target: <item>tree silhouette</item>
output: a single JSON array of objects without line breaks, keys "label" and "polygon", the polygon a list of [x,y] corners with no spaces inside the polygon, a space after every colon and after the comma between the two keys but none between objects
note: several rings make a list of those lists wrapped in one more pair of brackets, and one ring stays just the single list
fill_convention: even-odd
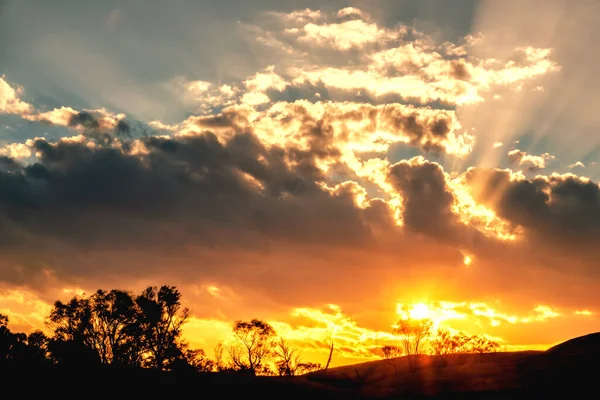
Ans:
[{"label": "tree silhouette", "polygon": [[225,348],[222,342],[218,342],[214,347],[213,349],[214,357],[214,368],[218,371],[224,371],[226,368],[225,364],[224,355]]},{"label": "tree silhouette", "polygon": [[275,355],[275,363],[277,367],[278,372],[280,376],[291,376],[296,374],[297,367],[300,362],[300,358],[297,348],[286,343],[284,339],[280,338],[279,342],[276,342],[274,351]]},{"label": "tree silhouette", "polygon": [[40,330],[36,330],[27,336],[28,353],[28,357],[36,362],[45,362],[48,357],[48,350],[49,338]]},{"label": "tree silhouette", "polygon": [[53,337],[47,348],[55,362],[66,363],[93,363],[118,364],[166,370],[171,369],[173,363],[177,361],[184,364],[190,362],[197,368],[200,364],[200,353],[189,349],[181,340],[182,327],[188,318],[189,310],[181,306],[181,293],[173,286],[147,287],[139,296],[134,297],[128,292],[117,290],[106,291],[100,290],[88,297],[75,297],[65,303],[57,301],[46,321],[47,325],[53,332]]},{"label": "tree silhouette", "polygon": [[328,369],[332,359],[332,357],[334,350],[334,343],[333,338],[329,347],[329,353],[328,358],[326,364],[324,368],[326,370]]},{"label": "tree silhouette", "polygon": [[0,314],[0,363],[7,362],[18,363],[30,366],[40,365],[47,361],[48,343],[48,339],[44,333],[40,331],[35,331],[28,335],[21,333],[12,333],[8,327],[9,320],[7,316]]},{"label": "tree silhouette", "polygon": [[236,369],[249,372],[253,374],[261,373],[265,373],[267,367],[266,362],[274,355],[274,343],[275,331],[273,327],[267,323],[254,318],[251,322],[238,321],[234,322],[233,331],[235,340],[228,348],[229,355],[233,364]]},{"label": "tree silhouette", "polygon": [[483,354],[497,351],[500,345],[496,342],[483,336],[469,336],[461,332],[454,334],[445,329],[439,329],[430,341],[432,352],[436,357],[438,365],[445,366],[448,360],[443,356],[454,354]]},{"label": "tree silhouette", "polygon": [[322,369],[322,367],[319,363],[302,362],[301,356],[298,348],[287,343],[284,338],[280,338],[280,341],[276,342],[274,350],[275,358],[275,366],[277,367],[277,371],[280,376],[293,376],[315,371]]},{"label": "tree silhouette", "polygon": [[470,339],[470,348],[473,353],[479,354],[481,359],[483,354],[490,353],[498,351],[500,347],[499,343],[484,336],[472,336]]},{"label": "tree silhouette", "polygon": [[147,353],[145,360],[146,365],[159,370],[165,370],[170,369],[170,363],[183,356],[180,341],[183,326],[189,316],[189,309],[181,307],[181,293],[173,286],[163,286],[159,287],[148,287],[135,300],[139,310],[136,329],[140,335],[144,348]]},{"label": "tree silhouette", "polygon": [[5,361],[9,360],[13,358],[13,353],[14,347],[16,343],[16,339],[13,334],[8,327],[9,320],[7,315],[0,314],[0,361]]},{"label": "tree silhouette", "polygon": [[383,359],[388,361],[388,363],[394,368],[395,376],[398,372],[396,363],[394,359],[400,357],[402,354],[402,350],[400,347],[392,345],[385,345],[381,347],[381,351]]},{"label": "tree silhouette", "polygon": [[109,292],[99,290],[88,298],[73,297],[68,303],[57,301],[47,319],[47,326],[54,331],[53,342],[50,346],[54,355],[60,354],[64,355],[71,350],[76,351],[95,352],[102,364],[123,363],[137,365],[128,354],[130,350],[132,327],[137,321],[137,312],[135,304],[131,296],[128,292],[113,290]]},{"label": "tree silhouette", "polygon": [[300,375],[304,374],[321,370],[325,369],[324,368],[321,364],[317,363],[307,362],[302,362],[298,364],[297,365],[297,369],[296,367],[295,375]]},{"label": "tree silhouette", "polygon": [[203,349],[189,349],[185,344],[182,348],[182,357],[176,358],[171,364],[170,369],[176,371],[183,371],[210,372],[214,371],[215,367],[214,361],[207,357]]},{"label": "tree silhouette", "polygon": [[126,354],[131,342],[128,338],[132,325],[136,323],[137,314],[134,301],[128,292],[113,290],[109,292],[99,290],[88,298],[73,298],[68,303],[56,302],[48,318],[47,324],[54,332],[54,341],[77,342],[76,346],[89,348],[95,351],[102,363],[110,364],[114,362],[128,363],[130,361]]},{"label": "tree silhouette", "polygon": [[383,359],[391,359],[399,357],[402,355],[402,350],[400,347],[392,345],[385,345],[381,347],[381,350]]},{"label": "tree silhouette", "polygon": [[400,319],[394,328],[394,333],[401,337],[404,353],[407,355],[409,363],[409,370],[414,371],[418,366],[418,356],[420,353],[420,348],[425,339],[431,334],[432,322],[426,319]]}]

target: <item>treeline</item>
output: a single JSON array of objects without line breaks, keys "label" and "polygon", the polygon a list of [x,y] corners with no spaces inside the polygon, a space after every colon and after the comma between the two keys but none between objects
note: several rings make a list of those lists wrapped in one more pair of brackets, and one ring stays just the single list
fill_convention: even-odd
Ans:
[{"label": "treeline", "polygon": [[[56,301],[45,322],[51,333],[49,337],[39,330],[29,334],[11,332],[8,326],[8,317],[0,314],[0,363],[22,364],[27,366],[53,364],[75,367],[98,365],[110,365],[152,369],[161,371],[242,372],[250,374],[292,376],[323,369],[322,365],[303,361],[298,349],[279,336],[271,325],[261,320],[235,321],[232,330],[232,340],[219,344],[213,349],[214,358],[208,357],[202,349],[193,349],[182,339],[182,329],[190,314],[189,309],[182,306],[180,292],[173,286],[147,287],[138,295],[119,290],[104,291],[100,290],[89,296],[77,296],[66,302]],[[406,355],[412,371],[418,367],[418,355],[423,353],[423,347],[427,346],[430,354],[436,355],[442,362],[445,355],[492,352],[499,348],[499,344],[482,336],[469,336],[442,330],[434,331],[430,320],[400,320],[393,329],[398,345],[387,345],[379,349],[383,358],[390,359]],[[333,342],[329,345],[329,356],[325,369],[329,366],[334,349]]]},{"label": "treeline", "polygon": [[395,325],[393,332],[398,338],[399,345],[385,345],[380,348],[380,354],[383,359],[392,359],[404,355],[408,357],[410,371],[417,369],[419,360],[418,355],[423,353],[423,348],[428,346],[426,353],[435,356],[437,366],[445,366],[448,361],[448,355],[484,354],[498,351],[500,347],[499,343],[484,336],[478,335],[469,336],[462,332],[452,333],[446,329],[440,329],[434,330],[432,321],[425,319],[416,320],[402,319]]},{"label": "treeline", "polygon": [[181,293],[173,286],[147,287],[138,295],[119,290],[104,291],[100,290],[88,297],[75,297],[65,303],[57,300],[45,322],[51,333],[50,337],[38,330],[30,334],[12,333],[8,327],[8,317],[0,314],[0,363],[23,364],[29,366],[48,364],[57,364],[76,367],[106,364],[139,368],[148,368],[163,371],[179,371],[183,370],[204,372],[221,371],[238,371],[253,374],[280,375],[296,375],[320,369],[320,364],[302,362],[298,349],[278,337],[273,327],[261,320],[237,321],[233,327],[233,340],[226,345],[219,343],[214,350],[215,358],[209,358],[202,349],[192,349],[182,338],[182,329],[190,314],[189,310],[181,305]]}]

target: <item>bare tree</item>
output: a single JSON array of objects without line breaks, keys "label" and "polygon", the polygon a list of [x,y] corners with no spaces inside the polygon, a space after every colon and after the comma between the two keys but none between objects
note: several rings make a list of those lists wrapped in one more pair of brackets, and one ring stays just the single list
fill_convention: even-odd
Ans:
[{"label": "bare tree", "polygon": [[334,349],[334,343],[333,339],[332,339],[329,350],[329,354],[327,362],[324,369],[326,370],[328,369],[331,362]]},{"label": "bare tree", "polygon": [[385,345],[381,347],[382,358],[388,362],[394,369],[395,376],[398,374],[397,366],[395,358],[399,358],[402,354],[402,350],[400,347],[392,345]]},{"label": "bare tree", "polygon": [[280,339],[276,344],[274,350],[275,358],[275,364],[277,368],[278,372],[280,376],[290,376],[295,375],[299,365],[301,361],[298,349],[295,347],[286,343],[284,339],[280,337]]},{"label": "bare tree", "polygon": [[277,367],[277,371],[280,376],[290,376],[299,375],[324,369],[319,363],[303,362],[298,348],[288,343],[282,338],[281,338],[275,345],[274,351],[275,359],[275,366]]},{"label": "bare tree", "polygon": [[469,336],[461,332],[454,334],[445,329],[441,329],[436,332],[434,337],[430,341],[432,352],[437,358],[438,365],[446,365],[447,361],[444,356],[454,354],[483,354],[498,351],[500,347],[498,343],[483,336]]},{"label": "bare tree", "polygon": [[402,355],[402,350],[400,347],[392,345],[386,345],[381,347],[382,357],[384,359],[391,359],[399,357]]},{"label": "bare tree", "polygon": [[225,369],[224,358],[224,350],[225,350],[224,346],[222,342],[218,342],[213,349],[214,357],[214,362],[215,368],[217,371],[221,371]]},{"label": "bare tree", "polygon": [[275,331],[272,326],[267,323],[254,318],[251,322],[237,321],[235,323],[233,329],[235,340],[228,348],[229,355],[235,368],[246,371],[254,374],[267,372],[267,368],[266,361],[272,357],[274,348],[274,344]]},{"label": "bare tree", "polygon": [[484,336],[472,336],[470,339],[470,350],[474,353],[479,354],[480,362],[483,357],[483,354],[497,352],[500,347],[499,343]]},{"label": "bare tree", "polygon": [[312,372],[323,370],[323,366],[322,365],[318,363],[306,362],[302,362],[297,365],[296,374],[296,375],[300,375]]},{"label": "bare tree", "polygon": [[409,363],[409,369],[413,372],[418,366],[418,356],[420,353],[420,348],[422,344],[431,333],[432,323],[430,320],[424,319],[401,319],[394,329],[394,333],[401,337],[404,353],[407,355]]}]

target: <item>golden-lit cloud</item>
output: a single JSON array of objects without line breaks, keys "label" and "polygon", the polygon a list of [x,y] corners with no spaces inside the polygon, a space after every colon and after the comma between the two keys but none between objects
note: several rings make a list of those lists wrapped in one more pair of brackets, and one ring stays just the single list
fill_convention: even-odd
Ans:
[{"label": "golden-lit cloud", "polygon": [[546,168],[547,163],[557,158],[555,156],[548,153],[544,153],[539,156],[535,156],[522,151],[517,149],[514,149],[508,152],[508,157],[510,162],[518,165],[530,171],[535,171]]},{"label": "golden-lit cloud", "polygon": [[239,93],[240,89],[237,87],[225,84],[221,85],[211,83],[211,82],[199,80],[186,80],[183,76],[179,76],[172,79],[167,85],[169,90],[181,99],[184,104],[194,107],[196,111],[203,113],[209,112],[216,107],[224,107],[233,104]]},{"label": "golden-lit cloud", "polygon": [[320,25],[312,23],[308,23],[298,30],[288,30],[289,33],[299,33],[297,40],[302,43],[318,45],[319,46],[331,46],[339,50],[348,50],[355,47],[359,48],[367,44],[372,44],[378,42],[383,42],[397,38],[403,32],[391,32],[381,28],[374,23],[369,23],[359,19],[350,20],[338,23],[324,24]]},{"label": "golden-lit cloud", "polygon": [[38,121],[52,125],[62,126],[71,128],[81,132],[86,131],[111,132],[120,127],[124,129],[130,129],[124,125],[119,125],[125,118],[125,114],[121,113],[117,114],[109,112],[105,109],[87,110],[77,111],[70,107],[62,107],[51,111],[39,112],[30,115],[24,118],[33,121]]},{"label": "golden-lit cloud", "polygon": [[0,78],[0,114],[7,114],[28,115],[32,110],[32,106],[21,98],[23,94],[23,89],[18,87],[12,87],[6,80],[6,78],[3,74]]},{"label": "golden-lit cloud", "polygon": [[580,161],[578,161],[574,163],[569,165],[569,169],[578,168],[585,168],[585,165]]}]

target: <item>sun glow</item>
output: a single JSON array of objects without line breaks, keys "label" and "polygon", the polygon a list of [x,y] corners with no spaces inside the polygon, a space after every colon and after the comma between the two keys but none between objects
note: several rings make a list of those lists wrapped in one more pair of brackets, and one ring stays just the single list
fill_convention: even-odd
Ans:
[{"label": "sun glow", "polygon": [[444,321],[451,320],[461,320],[468,316],[467,314],[456,309],[459,303],[447,302],[438,302],[434,303],[422,303],[404,304],[398,303],[396,307],[396,311],[400,318],[405,320],[409,319],[416,320],[430,320],[433,324],[433,326],[436,330]]},{"label": "sun glow", "polygon": [[409,315],[411,319],[419,320],[431,318],[431,313],[428,305],[420,303],[413,305],[411,310],[409,311]]},{"label": "sun glow", "polygon": [[496,215],[494,211],[481,204],[476,202],[464,181],[464,177],[459,177],[448,181],[448,185],[452,188],[455,198],[455,202],[452,207],[454,212],[458,215],[464,224],[474,226],[480,231],[487,236],[491,236],[504,241],[515,241],[519,236],[521,231],[518,227],[514,227]]}]

